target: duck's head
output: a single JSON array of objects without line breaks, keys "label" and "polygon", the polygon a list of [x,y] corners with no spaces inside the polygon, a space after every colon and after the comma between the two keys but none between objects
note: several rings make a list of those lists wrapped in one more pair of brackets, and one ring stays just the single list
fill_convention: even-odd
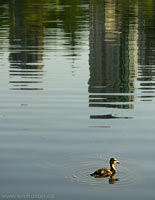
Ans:
[{"label": "duck's head", "polygon": [[115,157],[110,159],[110,164],[112,165],[116,164],[120,164],[120,163]]}]

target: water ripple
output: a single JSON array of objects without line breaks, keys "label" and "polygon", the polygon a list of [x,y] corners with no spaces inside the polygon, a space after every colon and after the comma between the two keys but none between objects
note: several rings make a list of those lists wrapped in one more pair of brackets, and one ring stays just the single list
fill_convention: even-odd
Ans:
[{"label": "water ripple", "polygon": [[121,165],[117,166],[116,165],[117,170],[117,174],[113,177],[109,178],[110,177],[102,178],[95,178],[89,175],[97,169],[102,167],[103,166],[107,167],[107,160],[98,158],[94,159],[95,158],[89,158],[91,159],[87,159],[87,161],[82,161],[79,163],[69,163],[64,166],[68,169],[68,172],[72,172],[72,174],[66,176],[65,178],[70,179],[68,180],[79,182],[79,183],[88,185],[93,186],[99,186],[110,187],[109,184],[114,184],[120,187],[128,186],[130,185],[134,185],[138,183],[140,178],[140,175],[137,168],[129,163],[131,163],[131,161],[124,159],[121,158]]}]

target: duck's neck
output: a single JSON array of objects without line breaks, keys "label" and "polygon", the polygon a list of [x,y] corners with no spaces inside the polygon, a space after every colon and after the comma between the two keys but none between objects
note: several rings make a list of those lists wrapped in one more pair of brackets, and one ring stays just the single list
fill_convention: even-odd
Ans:
[{"label": "duck's neck", "polygon": [[114,174],[117,172],[114,166],[114,164],[110,164],[111,169],[109,170]]}]

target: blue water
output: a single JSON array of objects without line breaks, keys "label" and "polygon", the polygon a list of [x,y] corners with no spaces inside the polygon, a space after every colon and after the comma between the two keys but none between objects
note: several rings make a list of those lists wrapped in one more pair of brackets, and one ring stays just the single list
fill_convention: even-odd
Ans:
[{"label": "blue water", "polygon": [[[106,199],[155,199],[155,194],[154,190],[155,182],[153,174],[155,162],[154,158],[155,150],[154,146],[155,138],[154,132],[155,106],[155,20],[154,11],[155,5],[154,1],[96,1],[89,1],[49,0],[33,2],[15,0],[11,2],[6,0],[5,2],[0,2],[0,86],[0,195],[1,199]],[[117,172],[113,180],[106,178],[96,179],[88,175],[100,167],[109,167],[109,161],[110,157],[117,157],[121,164],[116,166]]]}]

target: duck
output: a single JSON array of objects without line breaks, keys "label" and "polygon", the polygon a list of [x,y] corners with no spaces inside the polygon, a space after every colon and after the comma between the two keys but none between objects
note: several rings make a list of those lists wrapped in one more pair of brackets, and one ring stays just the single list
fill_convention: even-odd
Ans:
[{"label": "duck", "polygon": [[102,168],[97,170],[93,173],[89,174],[92,176],[97,177],[108,177],[108,176],[112,177],[117,173],[116,169],[114,165],[116,164],[120,164],[120,162],[116,159],[118,158],[113,157],[115,158],[111,158],[110,161],[110,169],[106,168]]}]

